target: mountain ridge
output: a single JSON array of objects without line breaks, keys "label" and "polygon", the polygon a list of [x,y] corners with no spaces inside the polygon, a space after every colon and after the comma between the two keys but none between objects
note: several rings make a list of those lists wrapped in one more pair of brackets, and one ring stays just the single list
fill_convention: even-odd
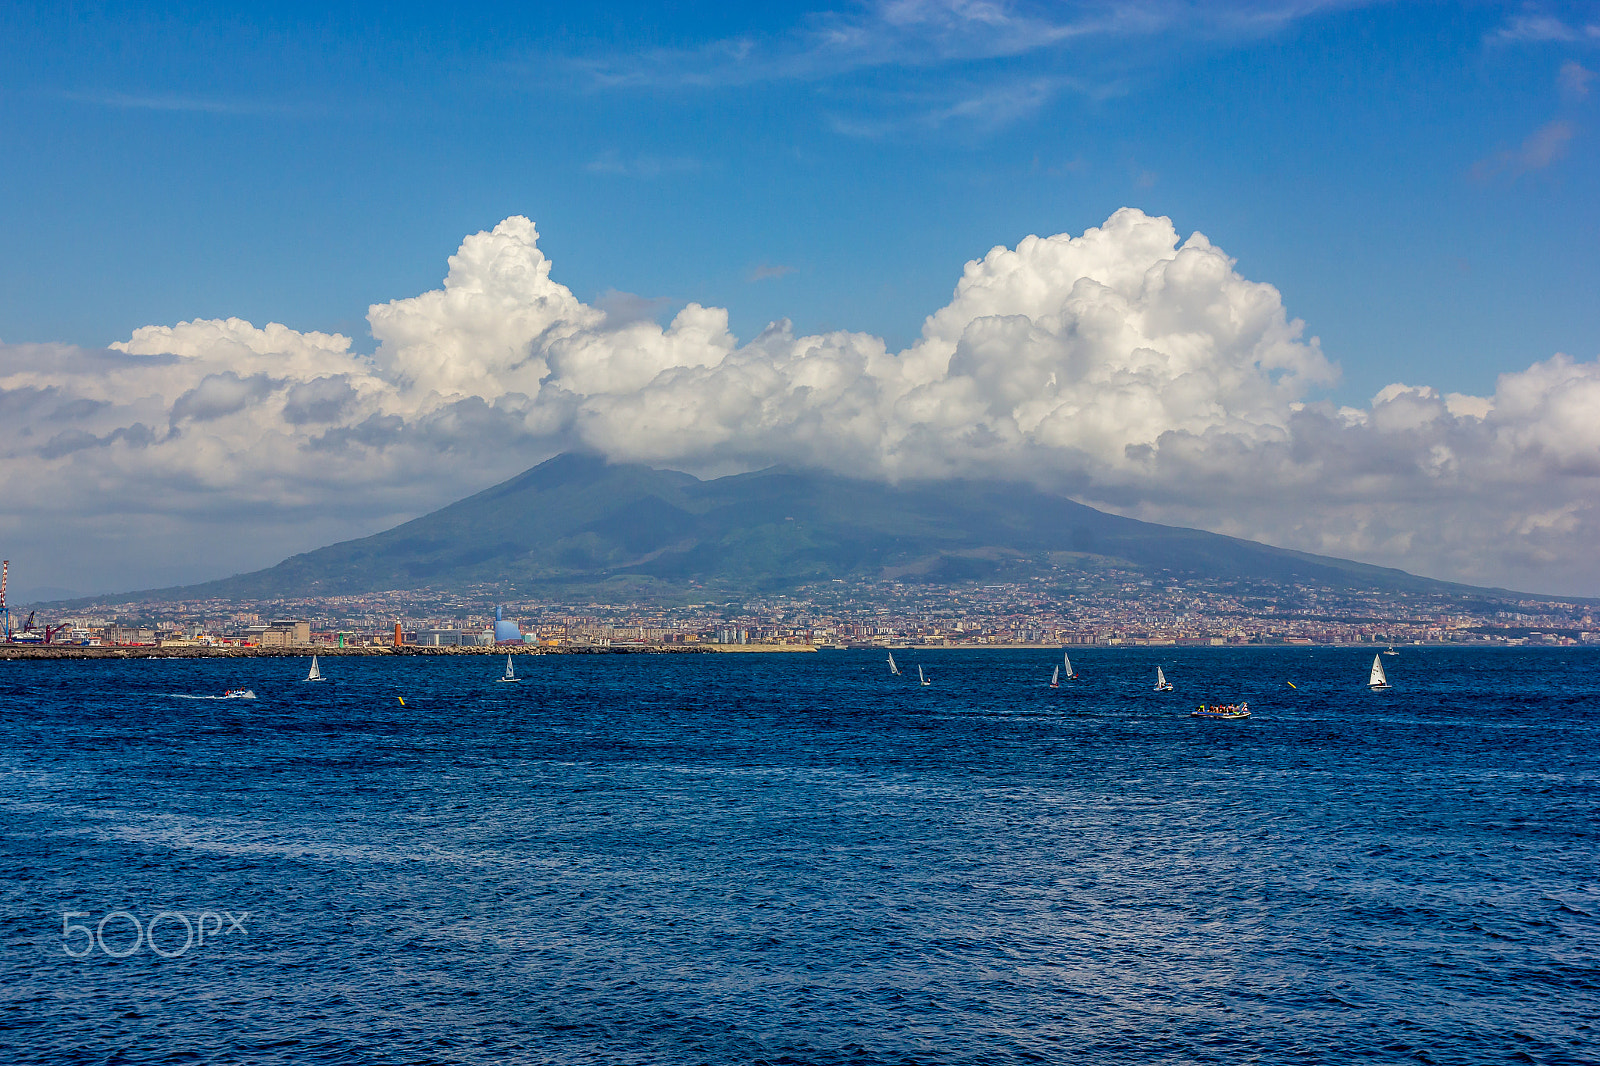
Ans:
[{"label": "mountain ridge", "polygon": [[886,484],[782,466],[707,480],[684,473],[567,452],[461,500],[381,532],[298,554],[269,568],[208,582],[125,595],[155,600],[270,599],[480,586],[555,599],[602,595],[647,600],[717,592],[733,595],[785,591],[816,581],[898,581],[946,584],[1048,575],[1102,573],[1114,566],[1151,575],[1385,591],[1514,596],[1513,592],[1439,581],[1389,568],[1285,549],[1199,530],[1153,524],[1112,515],[1024,483],[959,479]]}]

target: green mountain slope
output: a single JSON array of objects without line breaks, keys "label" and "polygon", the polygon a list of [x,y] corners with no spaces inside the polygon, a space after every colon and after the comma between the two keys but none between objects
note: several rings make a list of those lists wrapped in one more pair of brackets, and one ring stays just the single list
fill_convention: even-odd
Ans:
[{"label": "green mountain slope", "polygon": [[247,599],[488,585],[538,596],[602,595],[607,599],[687,594],[691,589],[737,593],[776,591],[829,579],[949,582],[1015,578],[1060,568],[1094,570],[1115,566],[1180,576],[1402,591],[1466,590],[1390,569],[1283,550],[1220,535],[1120,518],[1022,484],[971,481],[883,484],[780,468],[704,481],[686,474],[565,454],[483,492],[379,534],[297,555],[267,570],[154,594],[171,600],[216,597]]}]

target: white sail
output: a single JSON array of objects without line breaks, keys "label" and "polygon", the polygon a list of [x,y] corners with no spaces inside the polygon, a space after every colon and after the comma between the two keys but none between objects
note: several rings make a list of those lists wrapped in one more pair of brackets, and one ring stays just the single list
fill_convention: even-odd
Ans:
[{"label": "white sail", "polygon": [[1375,655],[1373,661],[1369,678],[1369,688],[1389,688],[1379,655]]},{"label": "white sail", "polygon": [[901,673],[893,657],[892,652],[889,652],[887,661],[891,675],[897,676]]},{"label": "white sail", "polygon": [[506,660],[505,671],[502,677],[497,680],[501,682],[515,682],[519,680],[515,675],[511,656],[509,653]]},{"label": "white sail", "polygon": [[1058,687],[1059,684],[1060,666],[1054,668],[1052,678],[1050,683],[1051,687]]},{"label": "white sail", "polygon": [[920,684],[926,686],[932,684],[925,676],[921,664],[918,665],[919,679]]},{"label": "white sail", "polygon": [[309,671],[307,681],[317,681],[323,679],[319,668],[317,656],[314,655]]},{"label": "white sail", "polygon": [[1155,687],[1155,691],[1164,691],[1168,686],[1162,668],[1158,666]]},{"label": "white sail", "polygon": [[1073,670],[1070,662],[1070,658],[1064,651],[1064,669],[1065,675],[1070,679],[1073,675]]}]

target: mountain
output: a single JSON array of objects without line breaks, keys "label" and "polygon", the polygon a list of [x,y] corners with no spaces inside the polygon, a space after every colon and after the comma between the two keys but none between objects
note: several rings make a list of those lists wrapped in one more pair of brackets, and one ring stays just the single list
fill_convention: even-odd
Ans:
[{"label": "mountain", "polygon": [[410,589],[463,590],[474,584],[550,598],[594,596],[608,602],[780,591],[831,579],[952,583],[1024,579],[1035,575],[1101,573],[1114,568],[1189,578],[1305,584],[1390,591],[1464,592],[1468,589],[1385,568],[1275,548],[1240,539],[1113,516],[1025,484],[970,480],[885,484],[783,467],[703,481],[683,473],[568,454],[556,457],[501,484],[384,532],[298,555],[268,569],[203,584],[145,594],[160,599],[265,599]]}]

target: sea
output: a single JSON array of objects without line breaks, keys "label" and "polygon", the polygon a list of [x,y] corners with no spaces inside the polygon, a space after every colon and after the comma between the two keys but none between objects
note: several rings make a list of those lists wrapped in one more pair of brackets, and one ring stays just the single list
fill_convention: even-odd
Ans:
[{"label": "sea", "polygon": [[[1600,649],[1404,647],[1384,661],[1393,690],[1366,691],[1372,648],[1085,648],[1072,654],[1081,680],[1047,687],[1058,652],[905,649],[892,677],[882,653],[519,656],[520,683],[497,683],[504,660],[483,656],[322,658],[323,683],[304,682],[307,659],[0,661],[0,1061],[12,1063],[502,1064],[1597,1063],[1600,1044]],[[1245,700],[1253,713],[1239,722],[1190,719],[1195,704]],[[1152,691],[1158,665],[1177,690]]]}]

